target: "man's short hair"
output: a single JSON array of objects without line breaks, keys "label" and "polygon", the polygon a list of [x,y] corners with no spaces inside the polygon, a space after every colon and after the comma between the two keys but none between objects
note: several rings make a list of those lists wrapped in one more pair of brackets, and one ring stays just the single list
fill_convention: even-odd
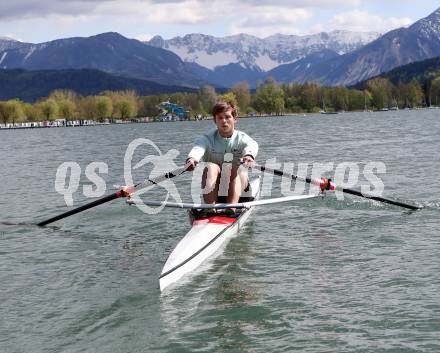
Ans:
[{"label": "man's short hair", "polygon": [[233,103],[231,102],[221,101],[223,102],[217,102],[214,106],[212,110],[213,119],[214,118],[215,118],[217,114],[223,113],[224,112],[230,110],[232,111],[232,116],[235,118],[237,118],[238,112],[237,114],[237,109]]}]

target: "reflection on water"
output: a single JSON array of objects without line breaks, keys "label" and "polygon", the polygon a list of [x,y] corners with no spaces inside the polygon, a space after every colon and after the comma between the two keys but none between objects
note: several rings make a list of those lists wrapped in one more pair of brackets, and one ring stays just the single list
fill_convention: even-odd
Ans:
[{"label": "reflection on water", "polygon": [[[240,237],[232,239],[221,256],[208,264],[196,275],[167,291],[161,297],[161,316],[163,327],[175,342],[190,341],[202,331],[216,338],[215,348],[220,350],[234,348],[239,351],[246,348],[246,333],[259,314],[259,285],[253,281],[250,260],[256,255],[252,245],[253,223],[251,219],[241,231]],[[235,313],[229,319],[225,313]]]}]

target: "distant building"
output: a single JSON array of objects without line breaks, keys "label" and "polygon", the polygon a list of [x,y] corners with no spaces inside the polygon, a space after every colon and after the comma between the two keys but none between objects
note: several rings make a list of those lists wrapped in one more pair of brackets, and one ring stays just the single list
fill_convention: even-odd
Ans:
[{"label": "distant building", "polygon": [[168,101],[167,102],[163,102],[159,104],[158,108],[162,109],[162,113],[160,114],[158,118],[163,121],[185,120],[189,120],[189,111],[187,110],[183,107]]}]

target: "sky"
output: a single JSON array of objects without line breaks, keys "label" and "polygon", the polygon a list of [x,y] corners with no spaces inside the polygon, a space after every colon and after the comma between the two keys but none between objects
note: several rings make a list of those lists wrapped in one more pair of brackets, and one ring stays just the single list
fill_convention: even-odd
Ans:
[{"label": "sky", "polygon": [[155,35],[159,35],[166,39],[191,33],[199,33],[221,37],[242,33],[246,33],[262,38],[278,33],[300,35],[304,35],[335,30],[345,30],[366,32],[371,31],[383,33],[395,28],[407,26],[431,13],[440,7],[438,0],[280,0],[84,0],[2,0],[0,4],[0,35],[26,42],[37,43],[68,37],[85,37],[107,32],[117,32],[129,38],[147,40]]}]

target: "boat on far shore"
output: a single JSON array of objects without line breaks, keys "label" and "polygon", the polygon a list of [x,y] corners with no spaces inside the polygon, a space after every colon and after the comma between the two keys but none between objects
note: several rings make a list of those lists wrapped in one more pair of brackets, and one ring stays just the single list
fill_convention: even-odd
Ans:
[{"label": "boat on far shore", "polygon": [[326,111],[322,110],[321,112],[320,110],[320,114],[324,114],[331,115],[339,114],[339,112],[331,111]]}]

